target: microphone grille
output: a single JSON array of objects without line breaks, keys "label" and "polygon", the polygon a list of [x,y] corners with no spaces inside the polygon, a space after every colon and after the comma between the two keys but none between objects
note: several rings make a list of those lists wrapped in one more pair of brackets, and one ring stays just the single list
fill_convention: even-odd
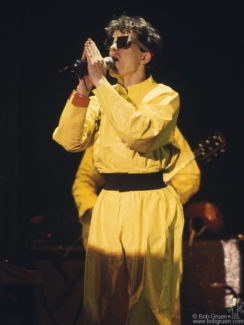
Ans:
[{"label": "microphone grille", "polygon": [[114,64],[114,60],[110,57],[105,57],[104,60],[107,66],[107,68],[108,70],[113,68]]}]

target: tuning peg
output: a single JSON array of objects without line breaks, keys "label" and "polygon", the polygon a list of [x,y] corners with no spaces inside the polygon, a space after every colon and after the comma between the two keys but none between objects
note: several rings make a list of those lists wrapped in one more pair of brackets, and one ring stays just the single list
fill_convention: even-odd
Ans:
[{"label": "tuning peg", "polygon": [[224,148],[219,151],[224,152],[225,152],[225,149]]}]

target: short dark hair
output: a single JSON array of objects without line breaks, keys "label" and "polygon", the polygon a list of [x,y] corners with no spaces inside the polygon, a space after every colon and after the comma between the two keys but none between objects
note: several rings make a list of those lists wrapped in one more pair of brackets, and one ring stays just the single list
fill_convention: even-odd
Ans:
[{"label": "short dark hair", "polygon": [[108,37],[112,37],[115,30],[120,30],[122,33],[127,32],[135,32],[140,42],[144,44],[153,54],[153,55],[150,61],[147,65],[147,72],[151,73],[151,71],[155,66],[158,61],[162,51],[162,39],[160,34],[158,30],[151,25],[151,24],[141,17],[137,16],[129,16],[124,14],[117,18],[111,20],[108,25],[105,29]]}]

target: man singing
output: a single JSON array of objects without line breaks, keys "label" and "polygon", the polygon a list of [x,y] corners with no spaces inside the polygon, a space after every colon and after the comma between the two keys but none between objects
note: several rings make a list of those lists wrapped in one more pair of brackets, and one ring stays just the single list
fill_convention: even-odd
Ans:
[{"label": "man singing", "polygon": [[[157,30],[142,18],[123,15],[117,19],[112,20],[106,28],[107,34],[105,45],[114,61],[114,65],[109,74],[117,79],[117,84],[112,86],[105,77],[106,66],[96,45],[90,38],[86,41],[82,58],[87,60],[89,74],[80,79],[76,90],[73,90],[61,116],[58,127],[54,131],[53,138],[67,150],[71,152],[82,151],[94,144],[94,164],[105,180],[105,187],[101,192],[97,200],[93,211],[87,248],[84,291],[84,325],[145,325],[170,325],[177,284],[179,283],[183,218],[182,206],[175,190],[171,185],[166,186],[162,180],[162,173],[170,172],[174,167],[179,154],[179,149],[174,137],[175,128],[179,111],[179,95],[168,86],[156,83],[151,76],[151,72],[157,62],[161,52],[161,38]],[[88,97],[94,85],[93,96]]]}]

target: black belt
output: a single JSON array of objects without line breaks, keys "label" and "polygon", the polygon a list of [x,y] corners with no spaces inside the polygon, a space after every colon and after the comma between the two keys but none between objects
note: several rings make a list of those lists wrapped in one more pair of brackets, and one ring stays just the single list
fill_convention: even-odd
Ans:
[{"label": "black belt", "polygon": [[158,172],[154,173],[139,174],[117,173],[101,174],[105,177],[105,185],[104,190],[113,190],[121,192],[132,191],[136,191],[151,190],[158,189],[166,187],[166,185],[163,180],[162,172]]}]

